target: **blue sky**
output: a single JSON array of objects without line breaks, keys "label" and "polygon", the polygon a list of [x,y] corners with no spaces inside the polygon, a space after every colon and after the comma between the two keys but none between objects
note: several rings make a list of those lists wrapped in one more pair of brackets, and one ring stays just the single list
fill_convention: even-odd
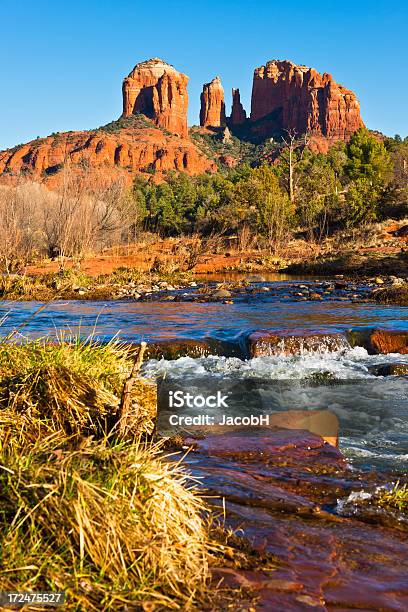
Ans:
[{"label": "blue sky", "polygon": [[2,51],[0,67],[0,149],[57,131],[94,128],[118,117],[121,112],[121,82],[137,62],[153,57],[161,57],[189,76],[189,124],[198,123],[199,95],[203,84],[219,74],[226,92],[227,110],[230,106],[232,87],[239,87],[245,108],[249,111],[253,69],[271,59],[288,59],[331,73],[336,80],[356,92],[360,100],[363,118],[369,128],[380,130],[390,135],[408,136],[408,80],[406,74],[408,55],[408,3],[404,1],[351,2],[347,0],[336,2],[311,0],[307,2],[294,0],[289,3],[261,0],[253,2],[237,0],[171,1],[141,2],[134,0],[0,0],[0,36]]}]

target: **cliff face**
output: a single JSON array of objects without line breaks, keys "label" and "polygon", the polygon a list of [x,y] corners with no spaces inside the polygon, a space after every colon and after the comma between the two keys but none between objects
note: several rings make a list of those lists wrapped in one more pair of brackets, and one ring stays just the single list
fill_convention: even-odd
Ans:
[{"label": "cliff face", "polygon": [[[75,171],[82,172],[84,168],[102,168],[107,177],[120,175],[130,182],[136,173],[156,173],[159,180],[161,172],[173,170],[194,174],[217,170],[212,151],[201,146],[208,156],[201,152],[188,137],[187,120],[187,77],[162,60],[154,59],[136,65],[123,84],[123,113],[120,120],[93,131],[63,133],[36,140],[0,153],[0,172],[7,181],[21,173],[47,182],[52,185],[59,182],[62,168],[69,162]],[[233,88],[231,117],[225,118],[224,92],[218,76],[202,88],[200,122],[203,127],[220,127],[228,124],[230,128],[243,124],[237,132],[260,140],[288,130],[294,130],[300,135],[308,132],[311,136],[310,145],[324,152],[335,140],[347,140],[362,124],[358,100],[353,92],[336,83],[329,74],[320,74],[313,69],[286,61],[273,60],[255,70],[253,82],[251,115],[248,119],[241,103],[239,90]],[[233,165],[233,158],[228,154],[228,165]],[[229,132],[224,133],[224,145],[228,139]],[[224,151],[219,159],[226,164]]]},{"label": "cliff face", "polygon": [[341,85],[337,84],[329,73],[319,74],[315,69],[296,65],[292,62],[274,60],[254,70],[250,120],[254,131],[268,137],[275,131],[294,130],[299,134],[310,133],[318,138],[323,137],[330,140],[346,140],[363,124],[360,114],[360,106],[355,94]]},{"label": "cliff face", "polygon": [[61,171],[68,161],[73,170],[80,172],[85,168],[89,171],[95,168],[103,168],[107,175],[112,177],[123,176],[127,182],[131,182],[135,174],[155,171],[159,177],[162,171],[172,170],[182,171],[188,174],[199,174],[217,169],[215,163],[203,155],[189,139],[166,135],[152,124],[150,126],[134,127],[123,127],[111,132],[104,129],[87,132],[76,132],[62,133],[33,141],[10,150],[0,152],[0,174],[5,173],[4,177],[11,177],[22,172],[26,178],[30,177],[43,180],[52,186],[60,181]]},{"label": "cliff face", "polygon": [[231,115],[229,119],[231,125],[237,125],[243,123],[246,119],[246,112],[244,109],[240,99],[240,93],[239,89],[232,89],[232,104]]},{"label": "cliff face", "polygon": [[124,79],[122,88],[123,98],[123,116],[127,117],[133,114],[141,113],[148,117],[157,125],[179,136],[187,136],[188,132],[187,121],[188,96],[187,91],[188,77],[178,71],[172,66],[160,59],[155,58],[136,65],[129,75]]},{"label": "cliff face", "polygon": [[209,83],[204,84],[200,99],[201,100],[200,119],[200,126],[205,127],[218,127],[226,125],[226,121],[224,95],[224,90],[222,86],[220,78],[217,76]]}]

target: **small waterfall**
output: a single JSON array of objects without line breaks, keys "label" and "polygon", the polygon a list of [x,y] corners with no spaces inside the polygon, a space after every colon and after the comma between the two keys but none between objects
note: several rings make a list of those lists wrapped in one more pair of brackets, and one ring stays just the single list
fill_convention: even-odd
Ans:
[{"label": "small waterfall", "polygon": [[278,356],[301,355],[312,353],[325,354],[349,350],[351,347],[346,337],[341,334],[290,335],[286,336],[280,336],[276,335],[272,332],[264,331],[266,332],[255,332],[248,337],[249,354],[253,357],[270,356]]}]

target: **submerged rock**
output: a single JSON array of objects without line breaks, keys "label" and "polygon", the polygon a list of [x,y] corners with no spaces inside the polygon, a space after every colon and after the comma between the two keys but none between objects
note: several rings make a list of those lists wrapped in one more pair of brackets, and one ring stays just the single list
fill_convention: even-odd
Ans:
[{"label": "submerged rock", "polygon": [[209,346],[205,341],[188,339],[170,339],[158,342],[148,343],[145,355],[147,359],[162,359],[171,360],[186,356],[196,358],[211,355],[211,350]]},{"label": "submerged rock", "polygon": [[371,495],[364,491],[375,490],[375,485],[369,483],[373,475],[349,470],[340,452],[317,436],[303,431],[263,430],[256,435],[241,432],[210,436],[203,440],[194,441],[195,449],[185,459],[194,476],[209,496],[210,502],[222,517],[223,526],[241,535],[249,549],[273,559],[269,566],[243,567],[233,559],[212,570],[214,582],[233,589],[243,589],[254,598],[252,605],[238,609],[301,611],[306,610],[382,610],[404,612],[408,609],[408,532],[392,518],[389,522],[384,513],[350,512],[339,509],[337,499],[351,500],[352,506],[370,503]]},{"label": "submerged rock", "polygon": [[338,449],[324,441],[322,437],[306,430],[274,428],[266,428],[245,428],[209,436],[202,440],[187,439],[185,444],[193,443],[196,450],[212,457],[216,457],[242,460],[259,461],[263,463],[277,465],[299,465],[318,466],[333,469],[345,469],[346,461]]},{"label": "submerged rock", "polygon": [[228,298],[232,295],[230,291],[225,289],[219,289],[213,293],[213,297],[218,298]]},{"label": "submerged rock", "polygon": [[[145,359],[157,359],[174,360],[183,357],[199,358],[211,355],[217,355],[229,357],[242,357],[242,352],[238,341],[221,340],[210,338],[202,340],[194,339],[186,339],[174,338],[148,343],[145,354]],[[135,345],[135,349],[139,350],[139,345]]]},{"label": "submerged rock", "polygon": [[408,376],[408,363],[395,363],[391,364],[381,364],[368,367],[369,372],[375,375],[380,376]]}]

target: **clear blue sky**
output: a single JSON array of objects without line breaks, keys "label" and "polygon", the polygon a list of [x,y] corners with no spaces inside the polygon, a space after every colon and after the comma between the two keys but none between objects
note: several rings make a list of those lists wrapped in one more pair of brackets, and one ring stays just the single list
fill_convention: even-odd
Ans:
[{"label": "clear blue sky", "polygon": [[0,149],[57,131],[93,128],[118,117],[121,112],[121,81],[137,62],[157,55],[189,75],[189,124],[198,123],[199,97],[202,85],[216,75],[220,75],[226,92],[226,104],[230,109],[230,87],[239,87],[248,112],[253,69],[269,59],[288,59],[331,73],[337,81],[354,90],[360,99],[363,118],[369,128],[380,130],[390,135],[408,136],[408,80],[407,76],[408,48],[408,2],[376,1],[266,1],[216,0],[201,1],[71,0],[0,0],[0,35],[2,54],[0,66]]}]

